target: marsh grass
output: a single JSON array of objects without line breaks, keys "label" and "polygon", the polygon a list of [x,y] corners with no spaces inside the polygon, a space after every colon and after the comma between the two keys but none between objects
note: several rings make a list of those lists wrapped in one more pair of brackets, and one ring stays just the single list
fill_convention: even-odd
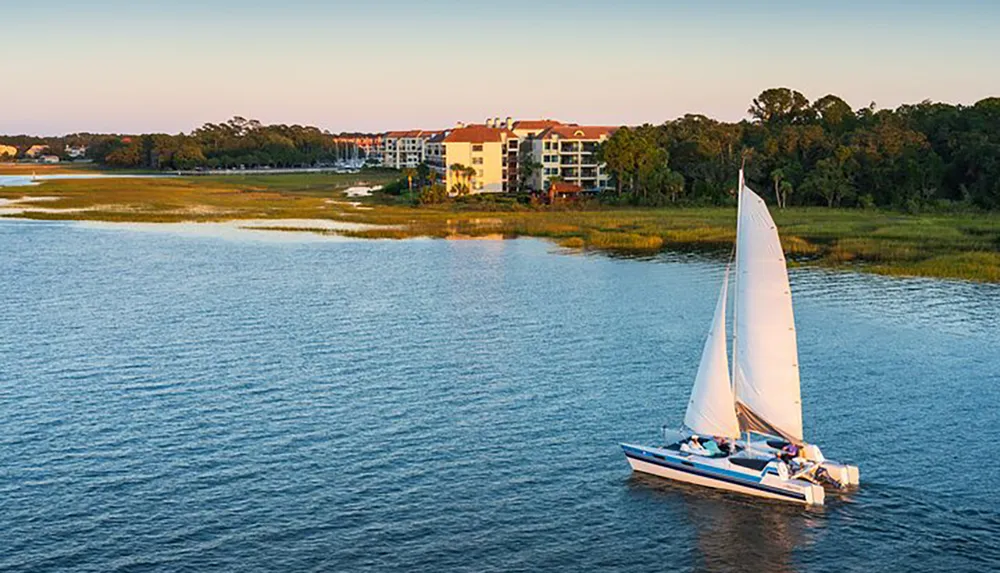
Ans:
[{"label": "marsh grass", "polygon": [[[28,212],[16,216],[28,218],[142,222],[220,221],[246,219],[323,219],[377,225],[381,228],[345,231],[311,227],[304,230],[362,238],[401,239],[413,237],[547,237],[563,247],[646,254],[666,249],[701,250],[723,254],[731,251],[735,234],[735,208],[614,208],[595,205],[574,209],[514,208],[503,210],[503,205],[490,203],[485,211],[475,202],[414,207],[406,198],[380,195],[355,199],[372,210],[362,210],[327,200],[344,198],[343,190],[355,184],[382,184],[392,176],[377,173],[353,175],[327,174],[299,174],[141,179],[91,179],[47,181],[38,186],[6,189],[0,196],[54,196],[60,199],[44,203],[46,208],[86,209],[62,212]],[[819,208],[794,208],[773,211],[790,263],[845,267],[884,274],[922,276],[1000,282],[1000,217],[981,213],[912,215],[871,210],[843,210]]]},{"label": "marsh grass", "polygon": [[33,174],[40,175],[84,173],[92,173],[100,171],[97,167],[90,163],[76,164],[71,163],[49,164],[25,163],[8,163],[0,162],[0,175],[12,175],[29,176]]}]

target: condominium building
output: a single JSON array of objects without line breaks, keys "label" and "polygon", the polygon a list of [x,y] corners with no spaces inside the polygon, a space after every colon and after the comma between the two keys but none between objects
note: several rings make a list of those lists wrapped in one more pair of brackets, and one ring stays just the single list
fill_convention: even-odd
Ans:
[{"label": "condominium building", "polygon": [[553,127],[563,125],[577,125],[575,124],[567,124],[556,120],[546,119],[540,120],[523,120],[513,121],[510,128],[523,144],[529,139],[536,137],[547,129]]},{"label": "condominium building", "polygon": [[424,150],[425,163],[440,174],[444,175],[447,165],[445,162],[445,149],[444,140],[450,132],[449,130],[434,131],[432,136],[425,141]]},{"label": "condominium building", "polygon": [[427,132],[420,130],[411,130],[409,131],[394,131],[386,133],[382,138],[382,166],[398,169],[414,168],[425,161],[425,143],[436,132]]},{"label": "condominium building", "polygon": [[[444,148],[444,164],[446,168],[446,185],[450,192],[457,185],[466,185],[471,193],[498,193],[516,191],[517,185],[518,137],[507,127],[507,123],[491,120],[486,124],[455,127],[443,140]],[[453,168],[453,165],[471,169],[471,176]]]},{"label": "condominium building", "polygon": [[[388,132],[381,137],[380,155],[383,166],[397,169],[414,168],[424,163],[446,177],[446,184],[450,192],[457,185],[466,186],[471,193],[491,193],[514,192],[523,189],[539,192],[546,192],[549,180],[557,180],[577,186],[584,191],[598,191],[609,187],[609,177],[604,166],[598,162],[595,154],[598,145],[612,135],[616,128],[601,126],[585,126],[548,119],[515,121],[509,117],[503,120],[498,118],[489,118],[482,124],[459,124],[451,130],[433,131],[416,130]],[[528,156],[536,166],[530,177],[519,186],[519,166]],[[466,169],[451,169],[455,165]]]},{"label": "condominium building", "polygon": [[540,166],[533,171],[531,179],[526,182],[526,187],[535,191],[544,191],[548,181],[557,180],[577,185],[585,191],[599,191],[609,187],[609,177],[605,165],[599,162],[596,155],[598,145],[612,135],[617,128],[604,126],[560,125],[549,126],[531,138],[531,154],[534,162]]}]

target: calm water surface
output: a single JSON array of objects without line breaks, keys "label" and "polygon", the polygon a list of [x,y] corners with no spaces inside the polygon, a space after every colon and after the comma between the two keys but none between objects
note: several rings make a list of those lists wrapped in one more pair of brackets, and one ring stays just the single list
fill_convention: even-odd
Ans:
[{"label": "calm water surface", "polygon": [[631,476],[617,442],[655,439],[662,423],[679,425],[717,293],[722,266],[713,261],[677,255],[642,261],[562,254],[545,242],[327,241],[135,231],[117,227],[2,221],[0,239],[0,571],[555,571],[604,570],[823,571],[983,571],[1000,569],[1000,456],[996,453],[1000,371],[1000,287],[795,270],[792,275],[799,333],[806,434],[831,456],[861,465],[863,487],[816,510],[758,501]]}]

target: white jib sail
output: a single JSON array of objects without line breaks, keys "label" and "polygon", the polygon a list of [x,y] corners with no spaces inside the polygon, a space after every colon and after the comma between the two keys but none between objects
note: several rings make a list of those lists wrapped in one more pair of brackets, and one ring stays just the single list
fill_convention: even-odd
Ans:
[{"label": "white jib sail", "polygon": [[799,442],[803,440],[802,420],[797,345],[791,295],[785,260],[775,224],[763,200],[743,183],[742,171],[740,175],[739,214],[736,254],[736,287],[734,321],[734,368],[735,394],[742,428],[760,431],[775,430],[784,437]]},{"label": "white jib sail", "polygon": [[698,371],[684,420],[685,425],[698,434],[739,438],[740,429],[736,416],[727,355],[727,341],[725,321],[728,283],[728,268],[727,270],[717,304],[710,332],[705,343]]}]

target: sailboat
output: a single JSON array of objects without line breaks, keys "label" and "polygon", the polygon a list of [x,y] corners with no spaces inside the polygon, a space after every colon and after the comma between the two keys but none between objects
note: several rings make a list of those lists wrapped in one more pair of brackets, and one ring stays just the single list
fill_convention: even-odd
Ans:
[{"label": "sailboat", "polygon": [[762,198],[745,185],[742,168],[739,173],[737,229],[733,283],[733,368],[730,376],[726,322],[730,269],[728,265],[684,419],[685,430],[655,446],[621,444],[632,470],[692,484],[809,505],[823,505],[827,488],[840,489],[860,484],[858,467],[826,459],[817,445],[806,442],[803,433],[798,354],[791,295],[784,255],[774,222]]}]

